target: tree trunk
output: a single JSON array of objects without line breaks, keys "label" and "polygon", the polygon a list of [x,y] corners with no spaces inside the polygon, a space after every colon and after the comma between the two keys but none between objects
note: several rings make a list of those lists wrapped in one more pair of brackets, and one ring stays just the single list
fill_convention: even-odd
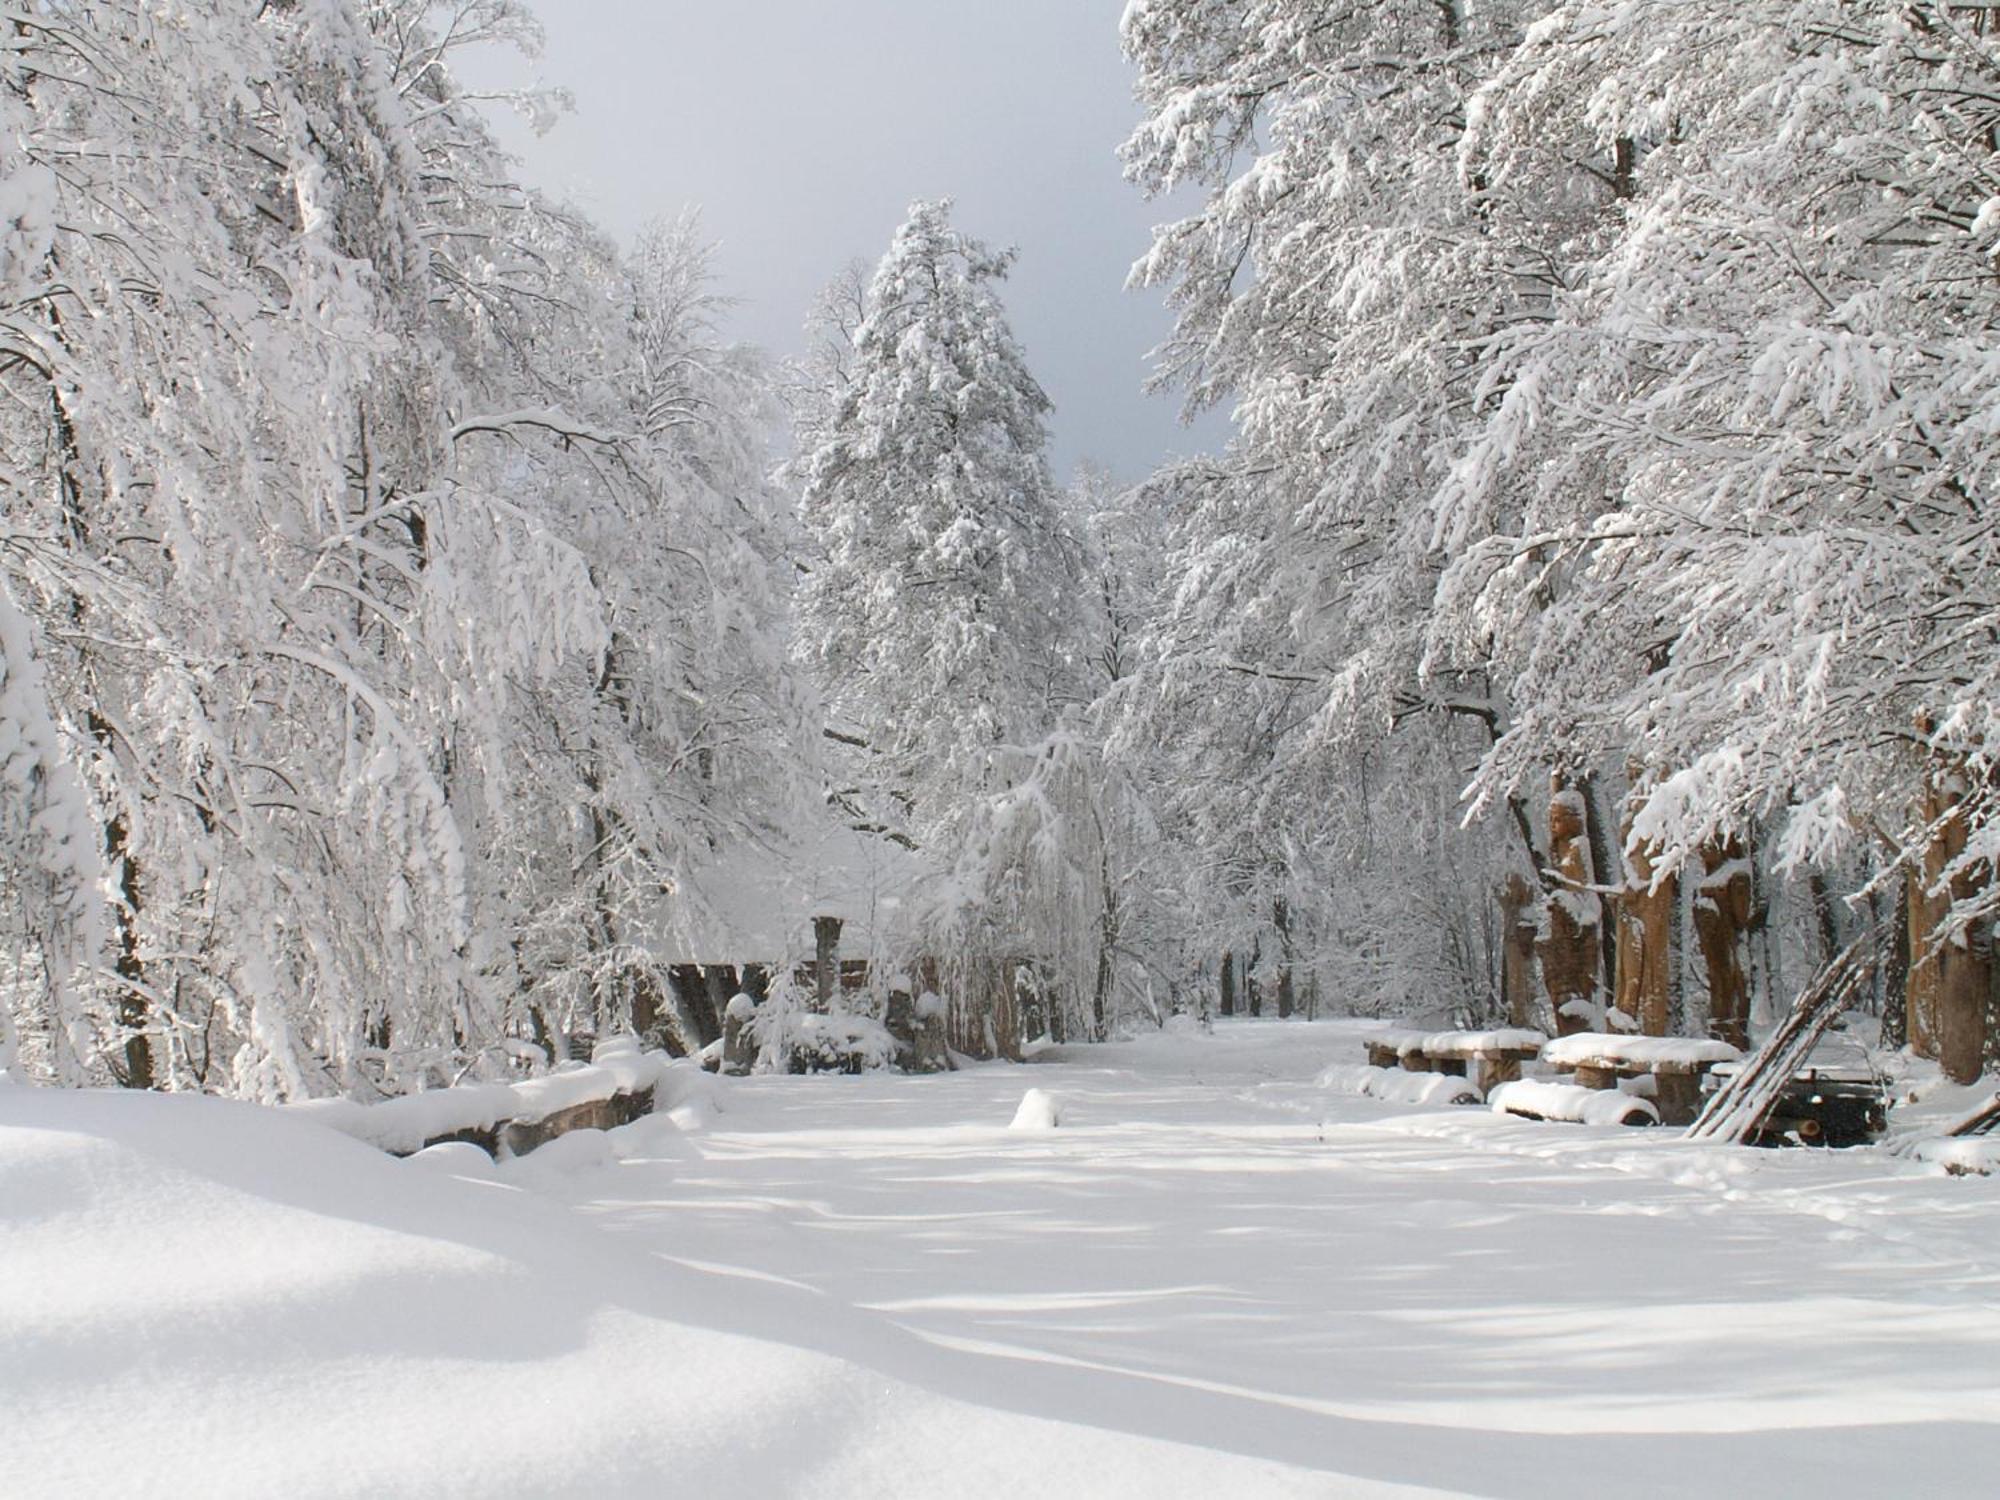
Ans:
[{"label": "tree trunk", "polygon": [[[1595,772],[1582,778],[1587,843],[1594,879],[1598,885],[1610,885],[1621,865],[1612,859],[1606,831],[1608,825],[1602,806],[1601,786]],[[1614,997],[1618,990],[1618,969],[1617,900],[1600,894],[1598,927],[1601,961],[1600,994]]]},{"label": "tree trunk", "polygon": [[1534,887],[1520,874],[1510,874],[1502,886],[1499,899],[1502,926],[1501,985],[1509,1026],[1527,1028],[1535,1025],[1535,1007],[1537,916]]},{"label": "tree trunk", "polygon": [[1945,935],[1943,931],[1953,904],[1976,898],[1985,882],[1981,874],[1961,870],[1947,881],[1946,872],[1965,851],[1969,832],[1962,805],[1965,791],[1961,772],[1933,766],[1925,775],[1919,813],[1929,834],[1917,869],[1911,873],[1909,945],[1913,962],[1908,981],[1911,1046],[1922,1055],[1935,1055],[1947,1077],[1960,1085],[1975,1082],[1982,1071],[1986,1040],[1987,1009],[1994,978],[1991,924],[1977,922]]},{"label": "tree trunk", "polygon": [[1220,1014],[1225,1017],[1233,1017],[1236,1012],[1236,989],[1235,962],[1233,952],[1225,951],[1222,956],[1220,983]]},{"label": "tree trunk", "polygon": [[1671,990],[1671,929],[1678,900],[1677,880],[1670,874],[1655,882],[1657,845],[1633,843],[1631,824],[1636,807],[1629,807],[1624,823],[1624,883],[1616,908],[1617,960],[1616,1008],[1641,1035],[1664,1036],[1668,1031]]},{"label": "tree trunk", "polygon": [[1549,863],[1560,884],[1548,895],[1546,924],[1536,946],[1558,1036],[1599,1029],[1602,1012],[1600,981],[1600,902],[1590,887],[1595,884],[1590,858],[1585,800],[1562,771],[1551,776]]},{"label": "tree trunk", "polygon": [[156,1076],[151,1041],[147,1032],[150,1014],[143,965],[138,954],[137,923],[141,900],[137,862],[130,849],[124,818],[115,815],[106,824],[106,860],[118,873],[118,899],[114,904],[116,943],[115,971],[122,982],[118,1002],[119,1023],[126,1033],[122,1066],[113,1066],[114,1077],[124,1087],[147,1090],[155,1086]]},{"label": "tree trunk", "polygon": [[1708,842],[1702,849],[1703,874],[1695,893],[1693,920],[1708,979],[1710,1036],[1740,1048],[1748,1048],[1749,996],[1746,945],[1752,917],[1752,885],[1747,854],[1742,840],[1732,837]]},{"label": "tree trunk", "polygon": [[1293,1014],[1295,1001],[1292,942],[1289,921],[1288,901],[1281,897],[1274,901],[1273,918],[1280,942],[1280,962],[1277,981],[1277,1005],[1279,1019],[1289,1019]]}]

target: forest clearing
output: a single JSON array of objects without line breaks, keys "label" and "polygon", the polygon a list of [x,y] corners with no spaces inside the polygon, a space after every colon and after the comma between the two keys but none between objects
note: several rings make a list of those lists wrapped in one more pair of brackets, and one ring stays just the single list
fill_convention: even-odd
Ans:
[{"label": "forest clearing", "polygon": [[2000,1488],[2000,508],[2000,5],[1993,0],[1005,0],[0,0],[0,1405],[4,1494],[1378,1495],[1989,1494]]},{"label": "forest clearing", "polygon": [[[1535,1124],[1481,1110],[1402,1107],[1315,1086],[1320,1070],[1359,1059],[1366,1023],[1243,1022],[940,1075],[715,1079],[666,1113],[606,1133],[580,1132],[499,1167],[468,1146],[402,1161],[254,1107],[188,1098],[0,1091],[0,1278],[43,1294],[0,1303],[0,1393],[10,1413],[9,1495],[639,1494],[1594,1497],[1706,1494],[1987,1496],[2000,1445],[2000,1206],[1987,1179],[1951,1179],[1873,1148],[1842,1152],[1691,1146],[1671,1131]],[[1061,1101],[1057,1128],[1010,1128],[1027,1087]]]}]

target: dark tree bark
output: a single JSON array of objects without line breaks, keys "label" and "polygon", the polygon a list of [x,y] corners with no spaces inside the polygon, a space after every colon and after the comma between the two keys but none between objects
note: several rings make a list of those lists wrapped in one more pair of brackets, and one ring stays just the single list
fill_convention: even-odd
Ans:
[{"label": "dark tree bark", "polygon": [[813,920],[815,943],[815,1009],[822,1014],[830,1013],[835,993],[839,986],[839,942],[842,925],[842,919],[828,916],[816,916]]},{"label": "dark tree bark", "polygon": [[1501,918],[1501,989],[1509,1025],[1525,1029],[1535,1024],[1537,905],[1534,887],[1520,874],[1510,874],[1502,886],[1499,899]]},{"label": "dark tree bark", "polygon": [[1288,1019],[1293,1015],[1295,1006],[1292,937],[1290,927],[1288,902],[1281,897],[1274,900],[1273,919],[1280,943],[1280,962],[1277,980],[1277,1005],[1279,1018]]}]

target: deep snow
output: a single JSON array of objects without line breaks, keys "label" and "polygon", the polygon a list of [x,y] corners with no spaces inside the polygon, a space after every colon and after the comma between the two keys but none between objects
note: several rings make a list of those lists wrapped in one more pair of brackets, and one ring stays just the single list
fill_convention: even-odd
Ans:
[{"label": "deep snow", "polygon": [[[461,1147],[397,1162],[295,1115],[200,1099],[0,1088],[0,1397],[9,1418],[0,1494],[110,1494],[1208,1495],[1991,1495],[2000,1452],[2000,1184],[1886,1157],[1688,1146],[1665,1133],[1531,1123],[1479,1111],[1414,1108],[1314,1087],[1318,1072],[1360,1056],[1353,1026],[1264,1023],[1056,1054],[1028,1068],[992,1065],[945,1076],[718,1080],[712,1098],[611,1133],[582,1132],[499,1168]],[[1009,1129],[1031,1087],[1060,1100],[1060,1129]]]}]

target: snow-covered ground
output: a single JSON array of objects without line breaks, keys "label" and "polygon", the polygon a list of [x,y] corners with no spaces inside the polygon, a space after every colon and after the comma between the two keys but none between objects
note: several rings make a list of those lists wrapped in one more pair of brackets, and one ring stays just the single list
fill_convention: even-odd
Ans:
[{"label": "snow-covered ground", "polygon": [[581,1133],[498,1169],[465,1147],[401,1163],[293,1115],[207,1100],[0,1087],[0,1494],[98,1495],[1288,1496],[1991,1495],[2000,1469],[2000,1180],[1955,1178],[1872,1151],[1831,1154],[1689,1147],[1665,1133],[1530,1123],[1476,1109],[1428,1110],[1314,1088],[1320,1069],[1360,1056],[1353,1027],[1266,1022],[940,1076],[721,1080],[712,1098],[609,1134]]}]

